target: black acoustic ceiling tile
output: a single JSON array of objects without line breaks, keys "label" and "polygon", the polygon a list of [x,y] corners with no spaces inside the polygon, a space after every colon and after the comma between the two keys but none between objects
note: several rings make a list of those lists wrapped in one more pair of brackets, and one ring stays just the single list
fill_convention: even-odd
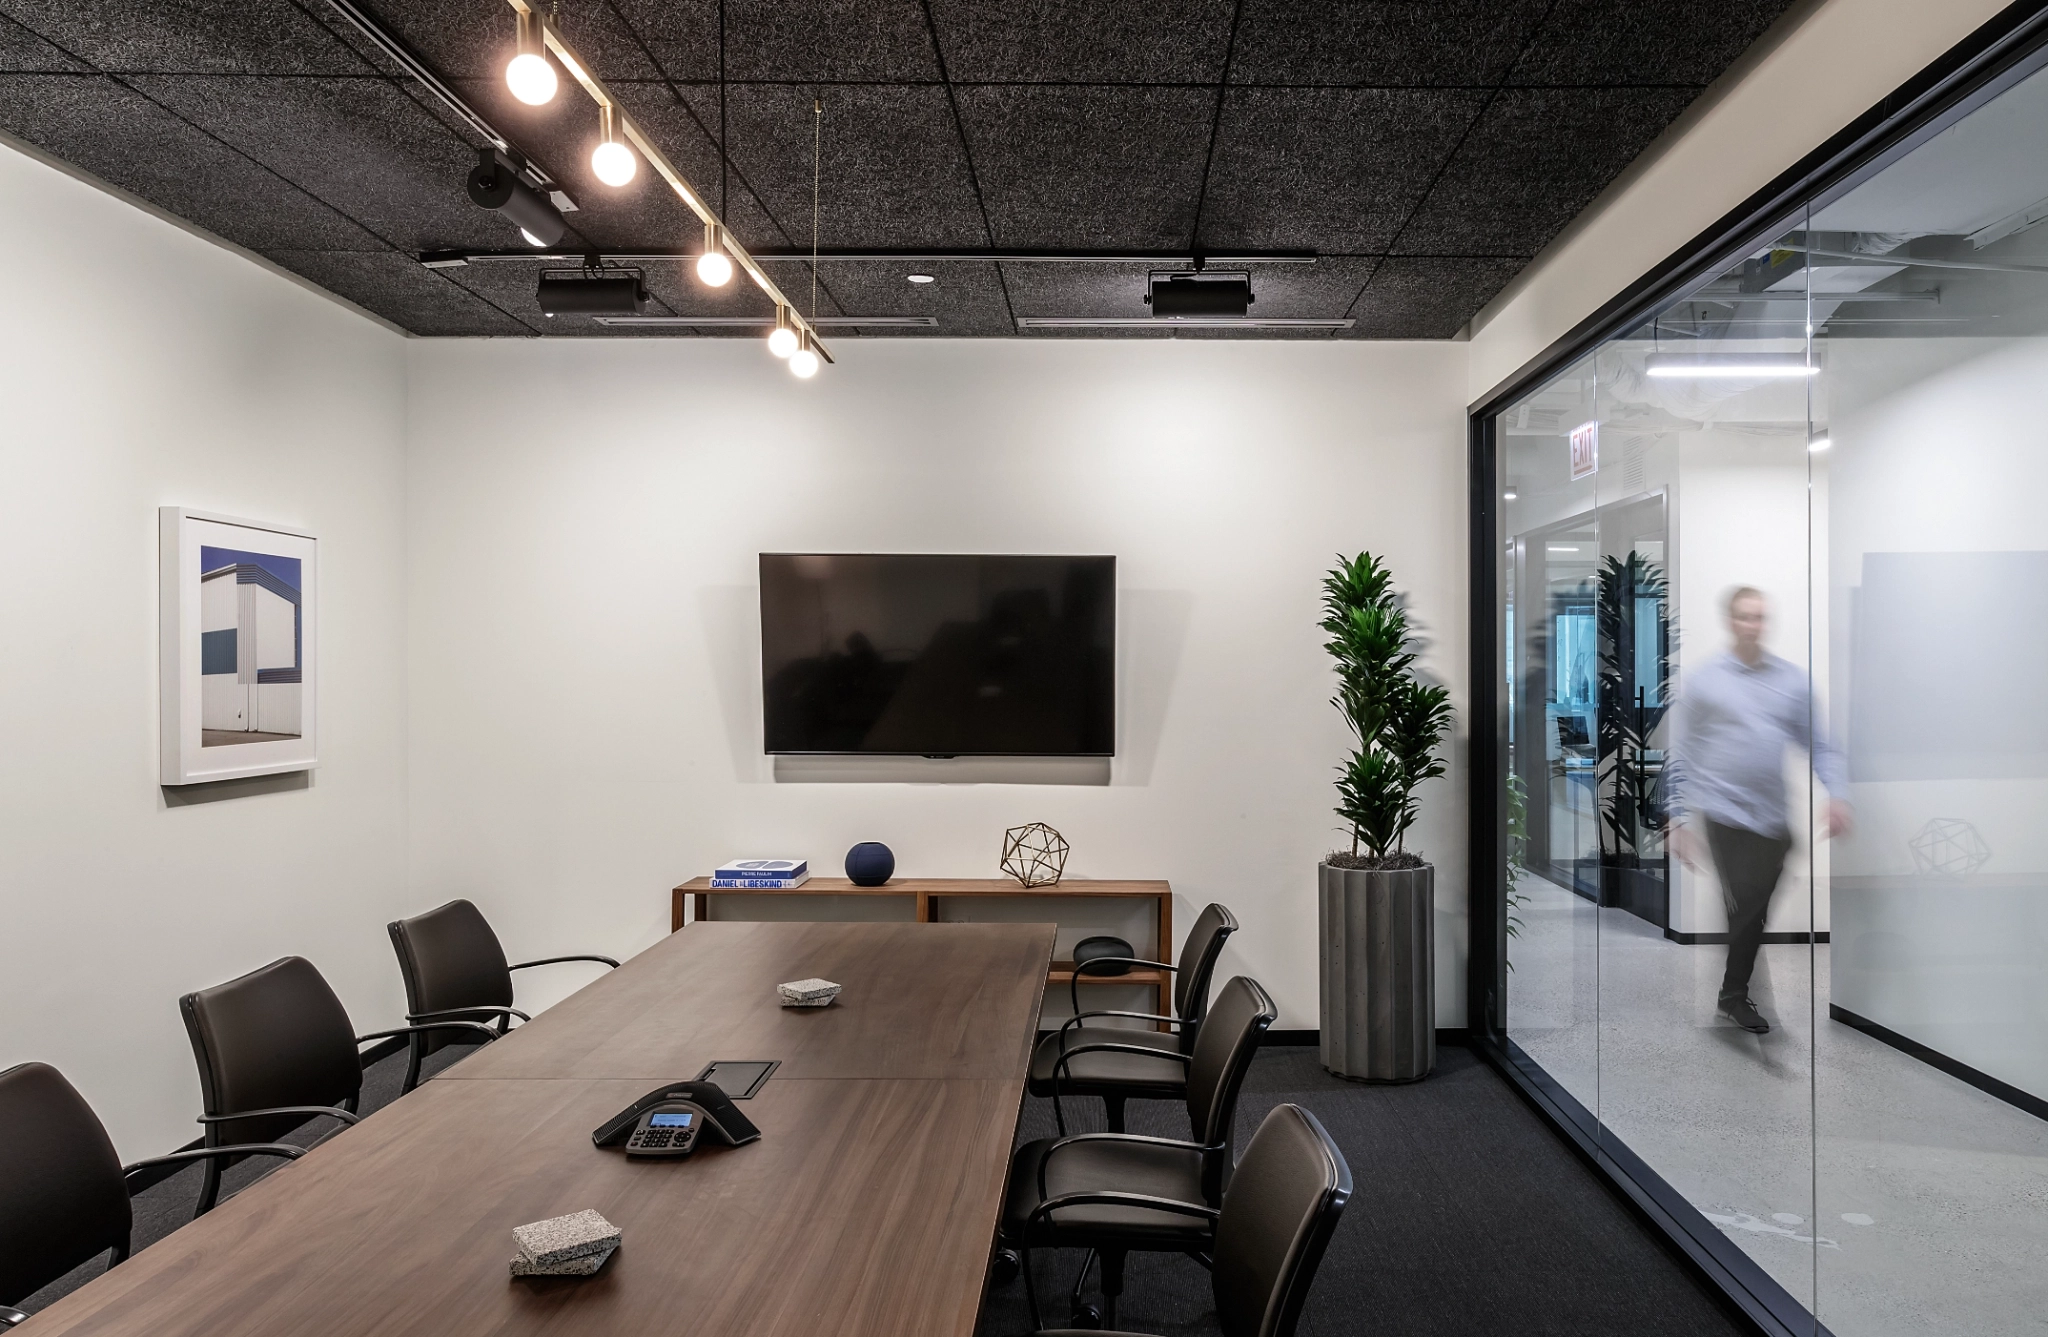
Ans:
[{"label": "black acoustic ceiling tile", "polygon": [[1536,27],[1550,0],[1443,0],[1425,5],[1411,0],[1360,0],[1334,5],[1324,0],[1245,0],[1230,71],[1232,82],[1262,84],[1475,87],[1496,85],[1503,78]]},{"label": "black acoustic ceiling tile", "polygon": [[8,17],[103,72],[350,74],[367,73],[362,57],[291,0],[191,0],[175,5],[155,0],[4,0]]},{"label": "black acoustic ceiling tile", "polygon": [[1529,49],[1507,77],[1514,84],[1704,85],[1714,80],[1789,7],[1791,0],[1726,0],[1704,5],[1692,0],[1560,0]]},{"label": "black acoustic ceiling tile", "polygon": [[979,85],[959,88],[957,99],[997,247],[1164,249],[1191,245],[1197,192],[1216,104],[1213,91],[1199,88],[1078,86],[1064,87]]},{"label": "black acoustic ceiling tile", "polygon": [[1531,256],[1552,238],[1671,123],[1693,97],[1694,89],[1505,89],[1489,107],[1392,249],[1410,254]]},{"label": "black acoustic ceiling tile", "polygon": [[283,247],[343,250],[377,249],[377,239],[341,214],[116,81],[101,76],[13,75],[0,79],[0,127],[72,164],[222,237],[260,251]]},{"label": "black acoustic ceiling tile", "polygon": [[90,67],[74,59],[17,22],[0,14],[0,72],[83,73],[90,72]]},{"label": "black acoustic ceiling tile", "polygon": [[437,271],[426,270],[409,258],[390,251],[354,252],[275,250],[267,258],[316,284],[390,320],[416,335],[518,335],[532,333],[526,326],[478,298]]},{"label": "black acoustic ceiling tile", "polygon": [[[844,85],[822,89],[823,118],[814,126],[814,91],[798,85],[735,85],[727,91],[728,142],[732,165],[789,241],[762,244],[807,246],[811,241],[814,132],[821,166],[818,188],[819,244],[828,247],[980,247],[989,242],[945,89],[930,85]],[[718,90],[697,87],[687,93],[700,121],[716,126]],[[729,193],[741,193],[737,178]]]},{"label": "black acoustic ceiling tile", "polygon": [[[955,337],[1005,335],[1013,332],[997,266],[986,262],[955,261],[863,262],[828,262],[821,267],[821,277],[837,301],[837,315],[934,317],[937,326],[900,328],[866,327],[851,333],[826,329],[826,338],[917,336]],[[802,304],[808,291],[808,266],[779,262],[772,267],[776,276]],[[906,275],[919,272],[935,279],[929,284],[910,284]]]},{"label": "black acoustic ceiling tile", "polygon": [[1524,266],[1522,260],[1391,256],[1382,262],[1348,313],[1357,321],[1352,337],[1375,339],[1447,339],[1451,337]]},{"label": "black acoustic ceiling tile", "polygon": [[1213,83],[1221,79],[1233,18],[1234,0],[1053,0],[1023,5],[1010,0],[932,0],[931,9],[949,79],[960,82]]},{"label": "black acoustic ceiling tile", "polygon": [[[366,5],[386,27],[445,79],[490,79],[502,85],[504,68],[516,52],[516,14],[504,0],[411,0],[410,4],[380,0]],[[604,0],[576,0],[556,10],[561,32],[600,79],[647,79],[661,75],[636,33]],[[559,89],[556,104],[576,87],[558,65]]]},{"label": "black acoustic ceiling tile", "polygon": [[920,0],[726,0],[726,79],[733,80],[777,81],[929,81],[940,76]]},{"label": "black acoustic ceiling tile", "polygon": [[660,70],[670,79],[682,81],[715,81],[719,78],[720,6],[717,0],[612,0],[612,7],[625,27],[647,50]]},{"label": "black acoustic ceiling tile", "polygon": [[466,142],[398,88],[379,80],[237,76],[133,76],[130,80],[139,90],[358,222],[385,241],[403,251],[501,244],[506,227],[501,218],[470,203],[463,184],[476,156]]},{"label": "black acoustic ceiling tile", "polygon": [[1486,101],[1487,94],[1473,90],[1232,88],[1227,92],[1202,212],[1201,238],[1205,249],[1310,249],[1346,253],[1384,252]]}]

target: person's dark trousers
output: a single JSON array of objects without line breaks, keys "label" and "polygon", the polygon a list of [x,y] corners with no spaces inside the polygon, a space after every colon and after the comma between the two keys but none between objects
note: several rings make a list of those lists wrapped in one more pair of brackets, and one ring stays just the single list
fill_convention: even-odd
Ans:
[{"label": "person's dark trousers", "polygon": [[1707,819],[1705,823],[1709,847],[1722,886],[1729,924],[1729,949],[1720,998],[1747,997],[1751,975],[1762,940],[1769,907],[1791,845],[1790,836],[1770,836]]}]

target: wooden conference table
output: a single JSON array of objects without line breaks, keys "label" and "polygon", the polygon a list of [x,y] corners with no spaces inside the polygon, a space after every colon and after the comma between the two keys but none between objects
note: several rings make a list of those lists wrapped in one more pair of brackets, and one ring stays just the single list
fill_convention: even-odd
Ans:
[{"label": "wooden conference table", "polygon": [[[710,923],[687,928],[32,1318],[25,1333],[160,1337],[461,1337],[504,1334],[845,1335],[966,1337],[974,1330],[1053,939],[1050,924]],[[591,1146],[590,1130],[663,1081],[692,1077],[713,1060],[782,1059],[782,1066],[741,1110],[763,1131],[761,1141],[739,1148],[709,1146],[681,1161],[635,1160]],[[622,1247],[591,1279],[511,1280],[512,1226],[593,1207],[622,1229]],[[845,986],[832,1008],[782,1009],[773,985],[817,974]]]}]

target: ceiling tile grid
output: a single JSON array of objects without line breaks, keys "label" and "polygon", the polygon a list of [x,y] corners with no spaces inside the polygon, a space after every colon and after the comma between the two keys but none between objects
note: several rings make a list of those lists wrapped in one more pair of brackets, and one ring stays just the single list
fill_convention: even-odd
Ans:
[{"label": "ceiling tile grid", "polygon": [[[815,300],[820,316],[916,317],[936,323],[828,330],[829,337],[1449,338],[1784,13],[1791,0],[1352,0],[559,0],[550,10],[591,67],[751,249],[800,253],[814,241],[824,250],[902,258],[824,259]],[[480,135],[352,24],[335,0],[0,0],[0,129],[281,265],[420,336],[605,333],[756,337],[753,326],[612,327],[540,314],[534,292],[540,265],[524,258],[426,269],[426,252],[517,250],[517,229],[466,198]],[[695,250],[702,228],[649,169],[618,191],[591,175],[597,111],[565,75],[556,101],[536,109],[513,100],[501,79],[516,25],[505,0],[353,0],[557,183],[577,205],[559,250],[575,254]],[[1142,319],[1148,273],[1231,253],[1303,253],[1314,263],[1253,265],[1254,317],[1352,322],[1344,329],[1047,329],[1019,327],[1018,318]],[[678,259],[646,263],[651,315],[758,317],[771,308],[751,284],[707,291]],[[812,304],[810,265],[771,258],[771,273],[800,308]],[[1094,263],[959,258],[974,251],[1083,253]]]}]

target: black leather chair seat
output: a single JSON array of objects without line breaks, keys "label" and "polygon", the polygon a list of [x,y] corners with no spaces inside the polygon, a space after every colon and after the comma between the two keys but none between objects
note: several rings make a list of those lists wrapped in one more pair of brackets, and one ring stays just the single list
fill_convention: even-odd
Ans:
[{"label": "black leather chair seat", "polygon": [[[1075,1055],[1059,1078],[1058,1089],[1062,1095],[1094,1096],[1111,1095],[1172,1100],[1185,1099],[1188,1065],[1177,1058],[1157,1058],[1112,1051],[1097,1051]],[[1179,1037],[1167,1032],[1102,1026],[1071,1028],[1064,1033],[1064,1046],[1070,1050],[1084,1044],[1107,1043],[1141,1046],[1164,1055],[1181,1053]],[[1049,1096],[1054,1088],[1054,1070],[1062,1051],[1062,1036],[1057,1033],[1041,1040],[1033,1054],[1028,1080],[1031,1094]]]},{"label": "black leather chair seat", "polygon": [[[1085,1140],[1069,1142],[1053,1154],[1046,1175],[1046,1195],[1039,1196],[1040,1165],[1059,1139],[1041,1139],[1020,1147],[1013,1160],[1005,1208],[1004,1235],[1015,1238],[1023,1236],[1026,1221],[1041,1202],[1066,1194],[1099,1191],[1139,1194],[1194,1204],[1203,1204],[1203,1156],[1196,1149],[1131,1140]],[[1087,1248],[1096,1229],[1128,1248],[1137,1239],[1171,1250],[1205,1248],[1213,1233],[1212,1222],[1199,1217],[1119,1204],[1084,1204],[1054,1210],[1049,1233],[1043,1224],[1032,1233],[1036,1241],[1056,1237],[1061,1245]]]}]

